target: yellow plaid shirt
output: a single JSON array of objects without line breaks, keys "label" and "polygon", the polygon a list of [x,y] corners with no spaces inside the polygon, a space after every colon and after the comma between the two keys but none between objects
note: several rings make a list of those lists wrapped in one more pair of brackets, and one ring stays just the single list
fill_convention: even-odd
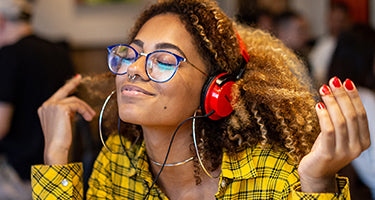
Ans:
[{"label": "yellow plaid shirt", "polygon": [[[258,146],[241,151],[236,158],[230,157],[224,152],[222,166],[222,173],[220,177],[219,188],[215,196],[218,199],[350,199],[348,184],[347,178],[337,178],[340,191],[340,195],[328,193],[313,194],[300,192],[300,185],[297,170],[297,166],[292,164],[289,157],[286,153],[262,149]],[[128,155],[135,167],[133,167],[128,158],[123,152],[119,136],[115,135],[108,138],[107,143],[109,147],[113,152],[120,152],[117,154],[112,154],[103,148],[96,161],[93,170],[89,183],[89,189],[87,193],[87,199],[143,199],[152,183],[153,177],[149,170],[149,166],[144,144],[136,146],[128,151]],[[32,194],[34,199],[82,199],[83,194],[82,171],[82,163],[73,163],[66,165],[37,165],[32,167],[32,182],[33,192]],[[150,195],[148,199],[168,199],[168,197],[160,190],[158,186],[154,186],[151,190]],[[128,149],[131,143],[127,142],[124,144]]]}]

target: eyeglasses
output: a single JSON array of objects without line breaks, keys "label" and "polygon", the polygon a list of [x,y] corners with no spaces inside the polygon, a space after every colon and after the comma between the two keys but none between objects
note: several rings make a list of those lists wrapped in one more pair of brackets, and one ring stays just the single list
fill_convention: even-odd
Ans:
[{"label": "eyeglasses", "polygon": [[185,62],[189,64],[202,73],[206,76],[208,75],[205,72],[195,66],[184,58],[168,51],[160,50],[155,51],[147,54],[145,53],[139,53],[132,47],[128,45],[119,44],[107,47],[109,53],[108,56],[108,65],[111,72],[117,75],[123,75],[127,73],[128,67],[134,63],[141,56],[146,56],[145,66],[145,70],[147,75],[149,79],[155,82],[161,83],[169,81],[175,74],[180,63]]}]

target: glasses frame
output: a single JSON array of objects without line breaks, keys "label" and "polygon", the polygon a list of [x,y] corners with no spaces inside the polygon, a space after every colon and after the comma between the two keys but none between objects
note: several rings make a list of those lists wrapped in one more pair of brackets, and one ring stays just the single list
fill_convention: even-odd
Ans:
[{"label": "glasses frame", "polygon": [[[155,82],[159,83],[163,83],[168,81],[173,78],[179,67],[181,62],[185,62],[189,64],[200,72],[206,76],[208,76],[208,74],[203,71],[190,62],[185,58],[168,51],[164,50],[158,50],[148,53],[142,53],[144,52],[139,53],[136,49],[129,45],[123,44],[115,44],[117,45],[112,45],[107,47],[108,53],[107,62],[109,70],[113,73],[117,75],[123,75],[127,73],[127,71],[123,72],[125,73],[120,73],[114,72],[111,68],[109,61],[109,57],[111,54],[112,49],[119,46],[123,46],[127,47],[131,49],[135,52],[135,58],[133,63],[132,64],[138,60],[141,56],[145,56],[146,57],[145,64],[145,71],[149,79]],[[152,78],[148,72],[147,67],[147,63],[150,56],[155,53],[160,53],[158,52],[167,53],[172,55],[176,58],[177,62],[176,67],[174,70],[172,75],[167,80],[163,81],[158,81]]]}]

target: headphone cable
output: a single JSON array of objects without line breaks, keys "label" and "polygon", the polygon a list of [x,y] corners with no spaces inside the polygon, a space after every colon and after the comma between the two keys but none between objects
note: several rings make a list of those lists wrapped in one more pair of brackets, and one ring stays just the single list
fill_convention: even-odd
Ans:
[{"label": "headphone cable", "polygon": [[211,112],[201,116],[192,116],[186,119],[178,125],[178,126],[174,132],[171,139],[166,155],[162,166],[160,170],[154,180],[149,189],[147,193],[143,199],[145,200],[149,198],[148,197],[150,193],[152,188],[155,184],[160,175],[163,170],[170,152],[172,144],[177,132],[179,129],[185,122],[194,118],[203,118],[208,117],[213,114],[214,114],[215,111],[213,109]]}]

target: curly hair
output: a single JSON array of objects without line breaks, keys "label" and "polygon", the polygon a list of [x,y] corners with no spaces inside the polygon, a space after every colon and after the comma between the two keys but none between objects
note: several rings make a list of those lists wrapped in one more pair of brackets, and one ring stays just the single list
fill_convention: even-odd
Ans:
[{"label": "curly hair", "polygon": [[[232,104],[234,110],[230,116],[216,121],[208,119],[201,119],[197,121],[197,135],[199,143],[199,150],[202,156],[208,164],[211,171],[220,167],[223,148],[232,155],[245,148],[260,144],[265,148],[272,148],[279,151],[286,151],[297,164],[303,156],[309,152],[319,132],[319,125],[314,108],[316,95],[311,86],[311,82],[301,61],[279,40],[269,34],[253,28],[236,24],[221,11],[216,2],[207,0],[167,0],[158,2],[144,11],[138,19],[129,36],[129,41],[133,40],[143,25],[152,17],[165,13],[174,13],[180,18],[186,29],[192,36],[194,44],[205,62],[210,76],[219,72],[235,73],[241,65],[242,57],[236,33],[240,35],[246,45],[250,58],[242,78],[234,85],[232,93],[237,101]],[[135,129],[135,125],[124,123],[122,132],[130,138],[142,135],[139,127]],[[113,79],[112,75],[103,75],[98,78],[87,78],[84,82],[91,88],[95,88],[99,83],[98,79]],[[107,124],[110,130],[116,129],[114,124]],[[112,111],[114,117],[118,117],[117,113]],[[117,121],[112,118],[108,121]],[[103,95],[99,95],[102,101]]]}]

